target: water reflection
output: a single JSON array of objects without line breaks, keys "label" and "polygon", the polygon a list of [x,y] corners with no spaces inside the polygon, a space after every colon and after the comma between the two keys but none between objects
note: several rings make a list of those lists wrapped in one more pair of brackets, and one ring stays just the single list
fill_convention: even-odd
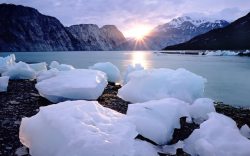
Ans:
[{"label": "water reflection", "polygon": [[148,61],[149,57],[149,53],[141,51],[135,51],[137,52],[132,52],[131,55],[131,64],[133,65],[137,64],[141,64],[143,67],[147,69],[150,68],[151,64],[149,60]]}]

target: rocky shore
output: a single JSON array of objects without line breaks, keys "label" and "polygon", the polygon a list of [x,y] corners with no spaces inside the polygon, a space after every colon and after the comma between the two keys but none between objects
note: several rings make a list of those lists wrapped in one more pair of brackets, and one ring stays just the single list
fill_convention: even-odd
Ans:
[{"label": "rocky shore", "polygon": [[[35,115],[39,111],[39,107],[48,105],[52,104],[52,103],[40,96],[35,88],[35,81],[25,80],[10,80],[8,88],[8,92],[0,92],[0,126],[1,124],[0,133],[0,155],[7,156],[19,155],[20,156],[29,156],[28,151],[19,141],[19,128],[21,121],[22,117],[29,117]],[[106,88],[102,96],[98,98],[99,103],[106,107],[107,107],[122,113],[126,113],[129,102],[123,100],[117,96],[117,92],[120,86],[110,83]],[[216,103],[215,106],[217,112],[224,114],[234,119],[237,123],[238,127],[240,127],[245,124],[250,125],[250,109],[237,108],[221,103]],[[181,129],[176,129],[174,133],[173,138],[169,144],[173,144],[188,137],[192,132],[195,129],[199,127],[199,125],[186,123],[185,118],[181,118]],[[189,155],[185,153],[180,149],[178,149],[176,155],[182,156]],[[137,136],[138,139],[147,140],[141,136]]]}]

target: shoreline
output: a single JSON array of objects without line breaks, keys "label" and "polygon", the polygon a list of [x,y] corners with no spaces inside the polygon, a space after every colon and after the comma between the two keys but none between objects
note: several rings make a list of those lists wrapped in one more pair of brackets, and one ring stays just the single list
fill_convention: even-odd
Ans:
[{"label": "shoreline", "polygon": [[[0,92],[0,122],[1,126],[0,133],[0,155],[9,156],[15,155],[18,148],[18,155],[28,156],[26,148],[20,143],[19,138],[19,128],[21,121],[22,117],[30,117],[34,115],[39,111],[39,107],[49,105],[53,103],[40,96],[35,88],[36,81],[26,80],[10,80],[7,92]],[[100,104],[106,107],[110,108],[119,112],[125,114],[130,103],[123,100],[117,96],[117,91],[121,86],[109,83],[105,89],[103,93],[97,100]],[[238,108],[228,105],[221,103],[216,103],[215,106],[217,112],[228,116],[235,120],[239,128],[245,124],[250,125],[250,109]],[[188,137],[194,129],[198,128],[200,126],[194,124],[186,123],[185,120],[181,119],[181,129],[175,129],[173,137],[169,144],[173,144]],[[177,155],[188,155],[181,150],[177,150]],[[147,138],[143,138],[139,135],[137,138],[143,140]]]}]

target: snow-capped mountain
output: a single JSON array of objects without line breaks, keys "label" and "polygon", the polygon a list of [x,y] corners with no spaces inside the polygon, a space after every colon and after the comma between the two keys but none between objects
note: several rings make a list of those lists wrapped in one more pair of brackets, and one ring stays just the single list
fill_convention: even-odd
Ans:
[{"label": "snow-capped mountain", "polygon": [[186,16],[182,17],[179,17],[174,19],[169,22],[162,25],[160,25],[154,28],[149,35],[146,36],[143,44],[134,43],[137,41],[132,40],[128,41],[122,48],[119,49],[125,48],[127,50],[158,50],[162,49],[167,46],[172,45],[173,45],[187,41],[196,36],[207,32],[214,29],[221,28],[226,26],[230,23],[224,20],[218,20],[198,19],[194,19],[190,17]]}]

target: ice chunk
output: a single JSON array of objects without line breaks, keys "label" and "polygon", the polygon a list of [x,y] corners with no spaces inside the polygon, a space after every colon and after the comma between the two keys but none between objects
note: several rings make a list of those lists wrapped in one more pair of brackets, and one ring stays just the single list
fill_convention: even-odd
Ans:
[{"label": "ice chunk", "polygon": [[150,101],[143,103],[130,104],[128,107],[127,115],[136,126],[138,133],[160,145],[165,144],[172,139],[172,135],[174,131],[175,128],[180,128],[180,121],[179,123],[180,118],[185,116],[189,118],[188,105],[190,105],[186,103],[177,99],[171,98],[167,98],[169,99],[165,99]]},{"label": "ice chunk", "polygon": [[46,79],[56,76],[59,72],[59,70],[55,68],[53,68],[46,71],[43,71],[37,74],[37,82],[39,82]]},{"label": "ice chunk", "polygon": [[135,127],[126,117],[126,116],[108,108],[103,107],[97,101],[80,101],[68,101],[40,108],[40,111],[35,116],[28,118],[22,118],[19,135],[21,143],[30,148],[30,154],[36,156],[91,156],[153,156],[157,155],[156,151],[147,143],[140,141],[135,141],[134,139],[138,134],[135,129]]},{"label": "ice chunk", "polygon": [[17,63],[12,66],[10,66],[6,72],[2,73],[3,76],[9,76],[11,80],[12,79],[35,79],[36,77],[36,72],[31,68],[30,67],[28,64],[20,61],[20,62]]},{"label": "ice chunk", "polygon": [[248,125],[244,124],[246,125],[243,125],[240,129],[241,134],[247,138],[249,138],[250,140],[250,127],[249,129]]},{"label": "ice chunk", "polygon": [[205,55],[210,56],[235,56],[239,54],[239,52],[230,51],[228,50],[224,50],[210,51],[207,50],[205,53]]},{"label": "ice chunk", "polygon": [[123,86],[118,92],[118,96],[125,100],[133,103],[159,99],[171,97],[177,98],[184,101],[191,103],[196,99],[202,97],[204,90],[204,85],[207,80],[200,76],[188,71],[184,69],[180,69],[174,70],[162,68],[160,69],[145,70],[137,71],[133,72],[129,74],[129,79],[128,83]]},{"label": "ice chunk", "polygon": [[184,151],[192,155],[207,156],[220,156],[224,155],[229,156],[246,156],[250,155],[250,140],[241,135],[239,130],[236,125],[235,121],[234,121],[230,118],[224,115],[213,112],[209,114],[209,119],[201,124],[199,129],[194,130],[192,134],[185,140],[184,141]]},{"label": "ice chunk", "polygon": [[6,92],[7,90],[8,85],[9,81],[9,77],[7,76],[3,76],[1,77],[0,78],[0,92]]},{"label": "ice chunk", "polygon": [[47,63],[46,62],[43,62],[39,63],[29,64],[30,68],[31,68],[38,73],[45,71],[47,71]]},{"label": "ice chunk", "polygon": [[200,98],[196,100],[195,100],[193,104],[190,107],[190,111],[189,109],[191,117],[193,118],[195,123],[199,124],[203,122],[203,121],[208,119],[208,114],[211,112],[215,112],[214,101],[212,99],[206,98]]},{"label": "ice chunk", "polygon": [[177,149],[181,148],[182,149],[184,145],[183,141],[179,141],[175,144],[169,145],[165,145],[161,147],[163,148],[158,148],[158,152],[161,153],[167,154],[176,155],[176,153]]},{"label": "ice chunk", "polygon": [[2,73],[8,70],[8,66],[9,67],[15,64],[15,61],[16,59],[14,54],[12,54],[6,57],[0,57],[0,73]]},{"label": "ice chunk", "polygon": [[75,69],[72,65],[62,64],[60,64],[56,61],[52,61],[49,67],[51,68],[49,69],[55,68],[59,70],[60,71],[66,71],[70,70]]},{"label": "ice chunk", "polygon": [[106,74],[100,71],[84,69],[77,69],[73,70],[67,71],[62,71],[55,75],[56,76],[41,81],[36,84],[36,87],[39,92],[40,95],[55,103],[67,100],[80,100],[78,99],[92,100],[97,99],[102,93],[107,84],[107,81]]},{"label": "ice chunk", "polygon": [[121,79],[121,75],[119,70],[116,66],[109,62],[100,62],[102,63],[97,63],[90,67],[88,68],[102,71],[107,74],[108,80],[110,82],[119,83]]},{"label": "ice chunk", "polygon": [[135,71],[145,70],[144,69],[144,67],[140,64],[136,64],[133,66],[134,65],[129,65],[126,70],[124,74],[123,83],[124,84],[126,84],[129,80],[129,74]]}]

